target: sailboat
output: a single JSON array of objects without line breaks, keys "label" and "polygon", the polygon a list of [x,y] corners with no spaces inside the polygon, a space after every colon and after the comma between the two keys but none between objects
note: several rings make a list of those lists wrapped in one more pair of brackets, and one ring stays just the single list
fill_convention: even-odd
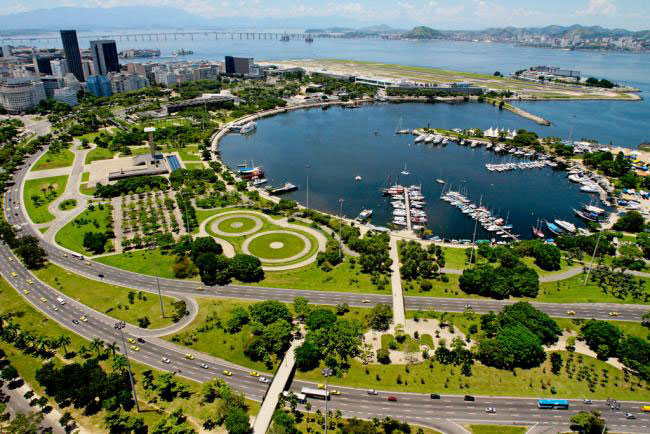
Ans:
[{"label": "sailboat", "polygon": [[407,166],[405,163],[404,170],[400,172],[402,173],[400,174],[407,176],[411,174],[409,173],[411,172],[407,171]]},{"label": "sailboat", "polygon": [[435,180],[437,181],[436,182],[440,184],[443,184],[444,186],[445,182],[445,181],[439,178]]}]

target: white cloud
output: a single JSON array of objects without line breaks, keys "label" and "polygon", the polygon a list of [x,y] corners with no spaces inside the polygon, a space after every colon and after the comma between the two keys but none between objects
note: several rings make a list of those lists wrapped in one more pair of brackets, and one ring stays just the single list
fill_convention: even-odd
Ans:
[{"label": "white cloud", "polygon": [[613,0],[589,0],[586,8],[578,10],[577,13],[579,15],[590,15],[611,16],[616,15],[617,11],[617,6],[615,5]]},{"label": "white cloud", "polygon": [[0,15],[7,15],[15,13],[25,12],[30,9],[21,4],[10,4],[0,9]]}]

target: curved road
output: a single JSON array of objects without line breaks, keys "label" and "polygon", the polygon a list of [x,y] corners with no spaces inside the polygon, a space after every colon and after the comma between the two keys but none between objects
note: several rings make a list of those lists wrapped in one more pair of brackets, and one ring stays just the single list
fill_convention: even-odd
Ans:
[{"label": "curved road", "polygon": [[[345,416],[369,418],[390,415],[396,418],[450,432],[465,432],[454,422],[483,421],[508,423],[525,422],[543,427],[566,425],[571,414],[580,409],[601,409],[613,430],[647,432],[650,425],[650,415],[639,413],[640,402],[622,402],[620,411],[608,412],[601,401],[587,407],[578,401],[571,401],[571,411],[537,410],[534,399],[499,397],[478,397],[474,403],[464,402],[460,396],[443,396],[440,401],[430,400],[427,394],[381,392],[376,396],[367,395],[364,390],[341,387],[342,395],[333,397],[329,409],[341,409]],[[0,246],[0,273],[29,302],[46,315],[72,331],[88,339],[97,337],[106,342],[120,342],[119,334],[114,328],[115,319],[80,304],[39,281],[21,263],[3,242]],[[138,352],[128,350],[131,359],[161,370],[175,371],[179,375],[201,382],[217,377],[226,379],[234,388],[243,392],[252,399],[262,400],[268,386],[248,375],[246,368],[175,345],[151,335],[159,333],[154,330],[148,332],[133,326],[126,326],[124,338],[145,338]],[[201,296],[290,301],[297,295],[307,295],[313,303],[333,304],[347,302],[351,305],[364,305],[363,299],[369,299],[371,304],[390,301],[390,296],[291,290],[237,286],[209,288],[201,292]],[[139,275],[92,262],[91,267],[72,257],[64,257],[62,248],[42,242],[52,261],[76,273],[96,279],[98,273],[103,273],[110,283],[156,292],[156,277]],[[39,155],[35,155],[15,174],[16,185],[5,193],[4,206],[9,223],[23,225],[26,233],[39,235],[28,223],[22,204],[21,185],[26,172]],[[505,302],[490,301],[439,299],[424,297],[408,297],[405,304],[412,309],[434,307],[439,310],[463,310],[465,304],[470,303],[477,312],[500,308]],[[161,278],[161,289],[171,296],[197,294],[198,283]],[[575,311],[586,316],[600,317],[607,310],[607,306],[595,308],[592,304]],[[644,308],[634,310],[617,304],[622,319],[628,318],[638,321]],[[537,304],[551,313],[569,309],[570,305],[561,305],[559,309],[551,310],[551,304]],[[58,305],[56,311],[52,308],[54,300],[61,295],[68,301],[65,305]],[[310,383],[295,380],[290,388],[297,390]],[[638,420],[627,420],[623,414],[627,411],[636,413]],[[496,407],[497,414],[485,414],[485,406]],[[223,368],[233,371],[232,378],[222,375]],[[387,394],[398,397],[398,402],[386,401]],[[74,324],[82,315],[87,315],[88,321]],[[311,402],[315,408],[322,408],[323,402]],[[170,358],[171,364],[162,363],[162,357]],[[184,356],[191,352],[196,359],[190,360]],[[47,298],[47,304],[40,301],[41,297]],[[208,365],[207,369],[200,367],[204,363]]]}]

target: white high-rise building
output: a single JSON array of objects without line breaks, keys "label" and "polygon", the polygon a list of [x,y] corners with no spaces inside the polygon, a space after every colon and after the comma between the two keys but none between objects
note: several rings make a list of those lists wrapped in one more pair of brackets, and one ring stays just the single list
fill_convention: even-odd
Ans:
[{"label": "white high-rise building", "polygon": [[145,87],[149,86],[149,82],[146,78],[142,76],[137,74],[121,73],[111,74],[110,77],[112,92],[113,94],[126,92],[138,90]]},{"label": "white high-rise building", "polygon": [[63,78],[69,72],[66,60],[65,59],[61,59],[59,60],[52,60],[50,63],[52,71],[52,76]]},{"label": "white high-rise building", "polygon": [[46,98],[45,90],[43,84],[40,80],[20,79],[12,79],[0,86],[0,103],[5,109],[11,113],[19,113],[27,110],[36,105],[42,100]]}]

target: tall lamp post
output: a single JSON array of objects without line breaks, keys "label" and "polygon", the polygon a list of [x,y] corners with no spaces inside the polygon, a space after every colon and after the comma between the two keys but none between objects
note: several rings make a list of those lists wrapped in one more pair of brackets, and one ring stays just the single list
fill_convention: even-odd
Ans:
[{"label": "tall lamp post", "polygon": [[328,430],[328,403],[329,399],[328,382],[329,376],[333,375],[333,370],[330,368],[323,368],[321,372],[324,377],[326,378],[325,383],[326,398],[325,399],[325,434],[327,434]]},{"label": "tall lamp post", "polygon": [[133,375],[131,369],[126,346],[123,333],[123,329],[125,326],[125,321],[119,321],[115,323],[114,328],[120,332],[121,339],[123,344],[123,350],[127,363],[128,372],[134,400],[137,412],[140,412],[140,410],[135,388],[134,385]]}]

